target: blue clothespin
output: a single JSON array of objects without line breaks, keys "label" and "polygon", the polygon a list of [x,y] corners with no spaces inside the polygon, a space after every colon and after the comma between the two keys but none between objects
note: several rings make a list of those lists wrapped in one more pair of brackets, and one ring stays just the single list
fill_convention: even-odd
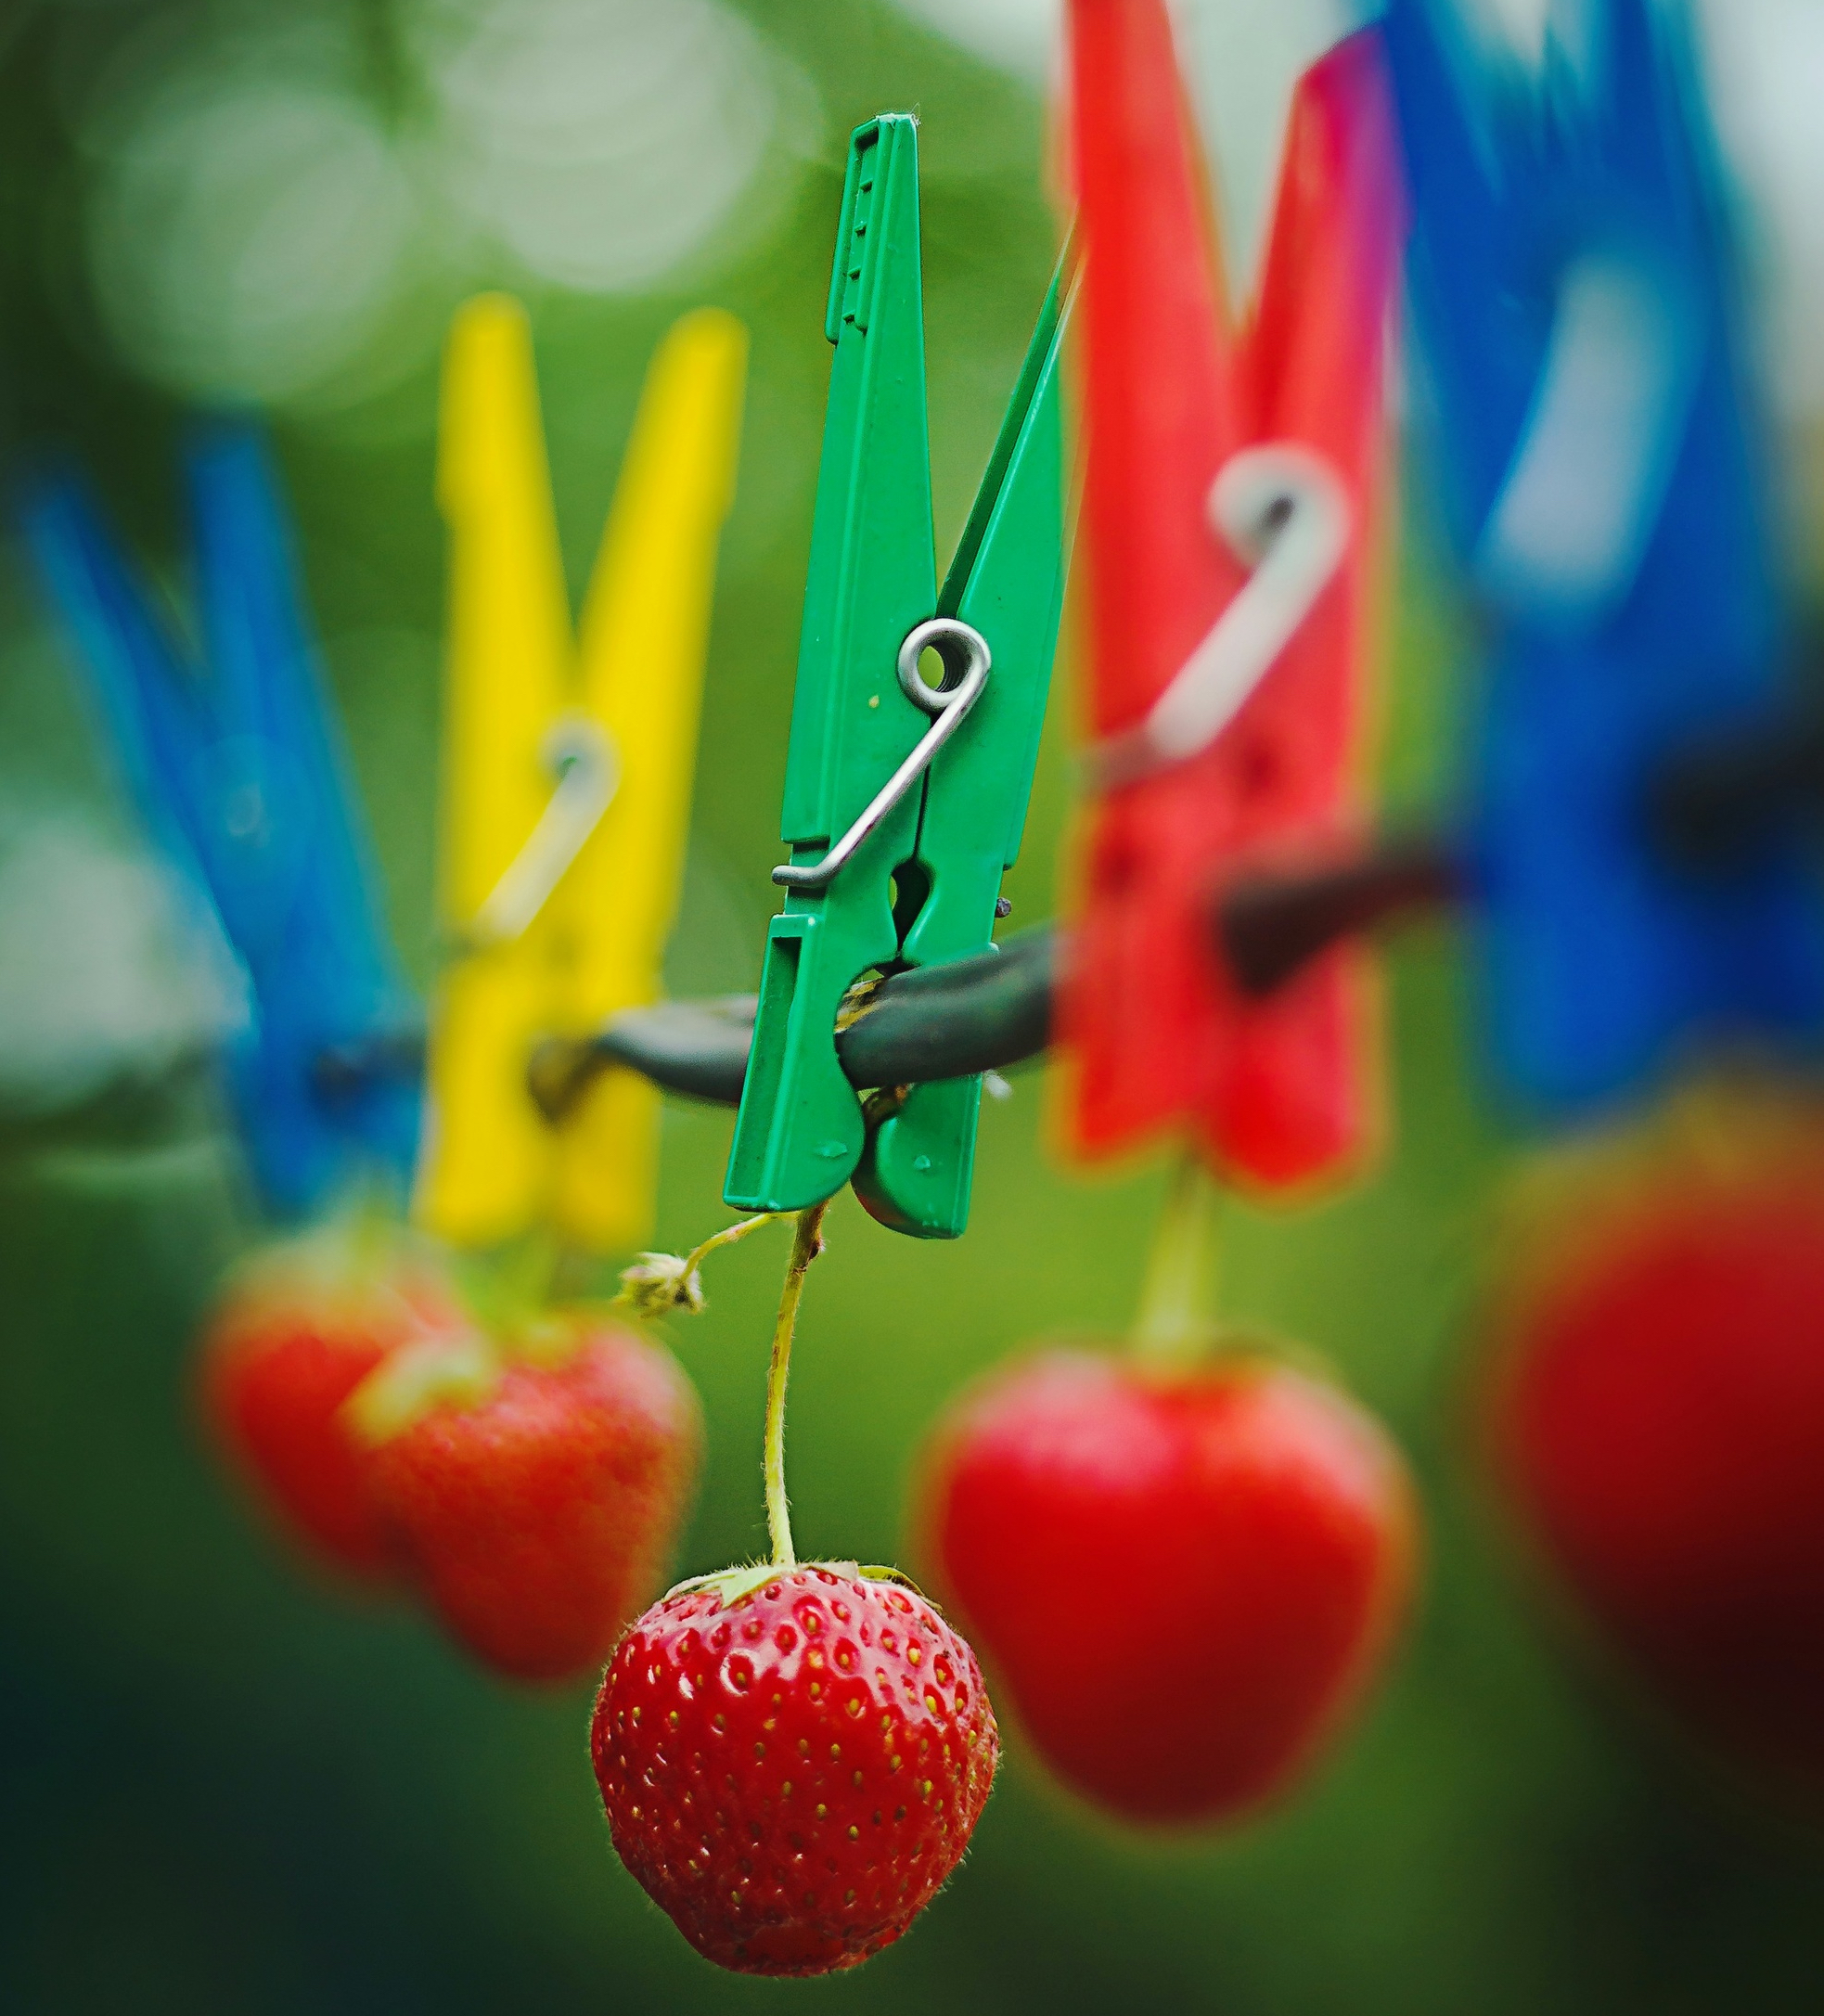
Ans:
[{"label": "blue clothespin", "polygon": [[1493,656],[1481,726],[1480,804],[1470,865],[1482,896],[1495,1058],[1509,1084],[1536,1103],[1566,1110],[1624,1096],[1716,1040],[1812,1037],[1824,1026],[1824,905],[1791,825],[1775,818],[1726,866],[1696,870],[1656,843],[1647,811],[1655,769],[1704,737],[1776,719],[1786,702],[1783,634],[1713,151],[1683,24],[1646,0],[1588,0],[1576,49],[1551,40],[1539,83],[1475,54],[1439,0],[1391,0],[1384,23],[1414,207],[1409,283],[1426,365],[1419,392],[1434,404],[1451,534],[1494,619]]},{"label": "blue clothespin", "polygon": [[225,429],[199,435],[187,458],[202,661],[196,664],[170,636],[79,476],[64,469],[32,480],[21,497],[22,526],[53,602],[64,622],[140,815],[195,904],[210,906],[246,972],[251,1021],[226,1058],[234,1101],[254,1172],[269,1204],[283,1216],[309,1212],[348,1180],[377,1175],[405,1189],[417,1150],[420,1088],[409,1036],[422,1021],[377,917],[371,865],[306,628],[290,541],[266,454],[250,432]]}]

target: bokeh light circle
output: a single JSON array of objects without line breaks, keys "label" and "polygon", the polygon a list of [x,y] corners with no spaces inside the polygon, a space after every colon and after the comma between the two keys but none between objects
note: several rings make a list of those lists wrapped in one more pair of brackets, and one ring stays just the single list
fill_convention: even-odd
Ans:
[{"label": "bokeh light circle", "polygon": [[434,9],[426,19],[427,70],[443,115],[446,191],[472,225],[502,244],[532,276],[580,292],[617,292],[647,287],[703,243],[730,212],[762,165],[777,121],[776,56],[743,19],[709,0],[492,0],[492,4]]},{"label": "bokeh light circle", "polygon": [[275,400],[314,386],[359,353],[390,309],[418,211],[412,186],[372,112],[353,96],[326,84],[226,76],[185,80],[150,95],[102,160],[89,213],[89,261],[98,303],[114,340],[147,373],[182,393],[214,402]]}]

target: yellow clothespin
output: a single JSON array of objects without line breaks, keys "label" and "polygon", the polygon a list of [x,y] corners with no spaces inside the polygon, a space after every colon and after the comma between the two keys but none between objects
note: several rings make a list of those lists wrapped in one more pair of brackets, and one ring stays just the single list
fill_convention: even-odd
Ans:
[{"label": "yellow clothespin", "polygon": [[649,369],[576,638],[569,616],[526,315],[511,298],[488,294],[465,304],[452,328],[443,380],[438,491],[452,539],[439,899],[456,950],[434,1005],[428,1068],[428,1124],[416,1199],[418,1221],[456,1244],[486,1245],[545,1224],[567,1242],[609,1252],[651,1236],[660,1096],[633,1072],[605,1072],[556,1130],[542,1118],[526,1091],[527,1059],[540,1035],[584,1034],[616,1011],[657,997],[662,952],[678,901],[719,532],[733,496],[748,337],[736,319],[714,309],[687,314],[665,337]]}]

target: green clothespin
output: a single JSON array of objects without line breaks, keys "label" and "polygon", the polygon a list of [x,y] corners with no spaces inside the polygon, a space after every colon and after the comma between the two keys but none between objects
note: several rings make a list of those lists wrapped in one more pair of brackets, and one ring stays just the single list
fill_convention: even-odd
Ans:
[{"label": "green clothespin", "polygon": [[[781,824],[792,859],[773,875],[789,894],[769,932],[759,1011],[724,1196],[741,1210],[797,1210],[830,1196],[851,1178],[869,1212],[894,1229],[923,1238],[957,1238],[968,1223],[980,1077],[915,1085],[872,1130],[835,1056],[834,1026],[847,990],[867,973],[968,957],[990,947],[1000,880],[1019,851],[1057,640],[1064,574],[1062,456],[1059,379],[1062,266],[1045,303],[993,456],[948,575],[938,590],[931,517],[920,276],[916,120],[894,113],[852,135],[826,330],[835,349],[812,543]],[[918,668],[926,651],[943,661],[942,684],[928,685]]]}]

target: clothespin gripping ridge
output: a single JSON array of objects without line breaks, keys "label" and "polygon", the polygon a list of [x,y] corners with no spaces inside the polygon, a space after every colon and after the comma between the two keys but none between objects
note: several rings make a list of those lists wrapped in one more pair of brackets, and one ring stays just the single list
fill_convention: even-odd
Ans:
[{"label": "clothespin gripping ridge", "polygon": [[[957,1237],[966,1223],[980,1080],[915,1087],[872,1135],[835,1054],[836,1015],[854,983],[868,974],[963,956],[990,944],[999,879],[1019,846],[1055,646],[1062,578],[1061,456],[1057,377],[1062,302],[1054,282],[956,559],[939,592],[931,529],[918,245],[916,122],[885,114],[853,135],[826,323],[833,361],[784,796],[782,835],[791,849],[786,905],[769,931],[757,1030],[724,1195],[739,1209],[793,1210],[826,1198],[853,1177],[867,1206],[896,1229],[929,1237]],[[944,660],[944,681],[928,687],[916,668],[924,647]]]}]

